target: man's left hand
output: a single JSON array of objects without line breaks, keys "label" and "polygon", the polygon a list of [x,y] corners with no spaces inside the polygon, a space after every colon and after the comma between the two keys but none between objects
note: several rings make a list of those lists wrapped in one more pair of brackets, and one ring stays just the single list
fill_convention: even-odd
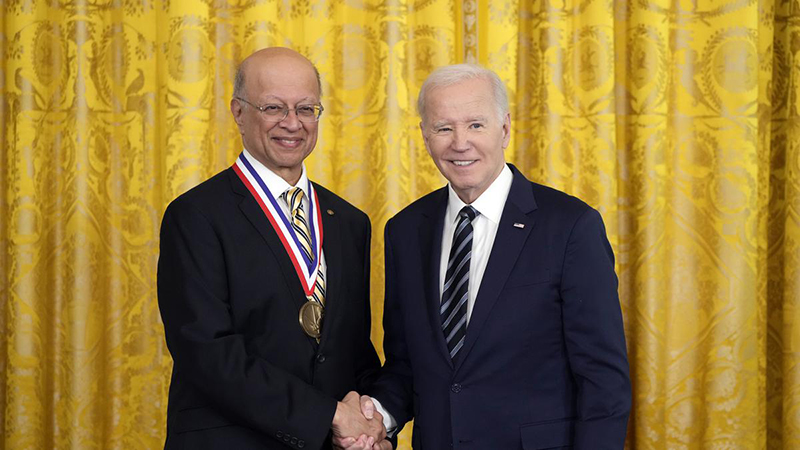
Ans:
[{"label": "man's left hand", "polygon": [[369,445],[369,439],[366,435],[362,435],[357,439],[352,437],[342,438],[333,437],[334,448],[346,450],[393,450],[391,442],[385,439],[372,445]]}]

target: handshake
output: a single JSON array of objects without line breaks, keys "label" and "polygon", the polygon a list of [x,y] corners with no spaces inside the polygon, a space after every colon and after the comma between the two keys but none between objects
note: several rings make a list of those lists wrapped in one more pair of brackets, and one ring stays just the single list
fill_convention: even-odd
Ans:
[{"label": "handshake", "polygon": [[351,391],[338,403],[332,424],[333,438],[334,447],[349,450],[392,450],[392,445],[386,438],[386,430],[383,423],[383,416],[375,410],[374,404],[369,396],[360,396],[355,392]]}]

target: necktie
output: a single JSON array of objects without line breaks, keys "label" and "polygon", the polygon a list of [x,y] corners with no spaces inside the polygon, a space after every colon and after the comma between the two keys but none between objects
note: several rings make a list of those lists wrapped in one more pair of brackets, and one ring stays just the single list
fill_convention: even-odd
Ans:
[{"label": "necktie", "polygon": [[[300,243],[301,251],[307,256],[310,261],[314,261],[315,254],[312,250],[308,224],[302,204],[304,196],[303,190],[297,187],[290,187],[282,196],[291,210],[291,222]],[[324,306],[325,290],[325,281],[320,265],[320,270],[318,271],[313,296],[314,300]]]},{"label": "necktie", "polygon": [[443,331],[451,357],[454,361],[457,354],[464,344],[466,328],[469,275],[473,235],[473,228],[471,223],[479,213],[474,208],[468,205],[459,212],[459,220],[455,230],[447,267],[440,309]]}]

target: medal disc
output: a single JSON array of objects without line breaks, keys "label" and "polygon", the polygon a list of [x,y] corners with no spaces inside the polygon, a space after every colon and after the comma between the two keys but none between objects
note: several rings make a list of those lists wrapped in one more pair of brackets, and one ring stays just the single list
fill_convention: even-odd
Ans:
[{"label": "medal disc", "polygon": [[317,339],[321,336],[321,323],[324,310],[322,306],[315,301],[308,301],[300,308],[299,315],[299,322],[304,332],[311,337]]}]

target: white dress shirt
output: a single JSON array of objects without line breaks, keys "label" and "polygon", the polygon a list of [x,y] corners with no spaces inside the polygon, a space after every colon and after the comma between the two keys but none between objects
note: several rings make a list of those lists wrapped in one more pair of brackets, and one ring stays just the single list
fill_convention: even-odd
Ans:
[{"label": "white dress shirt", "polygon": [[[467,312],[467,323],[468,325],[474,307],[475,301],[491,252],[501,217],[511,186],[513,179],[512,171],[505,164],[503,170],[493,182],[471,205],[479,214],[472,222],[473,230],[472,252],[469,264],[469,274]],[[439,295],[442,295],[454,232],[459,219],[459,212],[466,204],[458,196],[452,187],[448,184],[448,203],[445,215],[442,237],[442,244],[440,260]]]},{"label": "white dress shirt", "polygon": [[[307,218],[311,216],[309,196],[308,188],[309,184],[306,169],[303,163],[301,175],[295,186],[291,185],[286,181],[261,163],[245,149],[243,149],[243,155],[255,170],[264,183],[271,194],[286,216],[291,221],[291,210],[285,198],[282,198],[283,193],[292,187],[297,187],[303,190],[304,196],[302,203],[302,207]],[[322,273],[323,277],[327,276],[327,267],[324,252],[321,251],[319,271]]]},{"label": "white dress shirt", "polygon": [[[467,311],[467,325],[471,316],[481,281],[489,259],[504,207],[508,197],[513,180],[513,175],[508,166],[504,164],[502,171],[491,184],[471,205],[479,214],[472,222],[473,230],[472,255],[470,260]],[[443,287],[455,230],[459,217],[458,213],[466,205],[448,183],[448,202],[444,220],[440,261],[439,296],[441,297]],[[383,407],[378,400],[373,398],[376,410],[382,414],[384,425],[391,437],[397,426],[396,420]]]}]

